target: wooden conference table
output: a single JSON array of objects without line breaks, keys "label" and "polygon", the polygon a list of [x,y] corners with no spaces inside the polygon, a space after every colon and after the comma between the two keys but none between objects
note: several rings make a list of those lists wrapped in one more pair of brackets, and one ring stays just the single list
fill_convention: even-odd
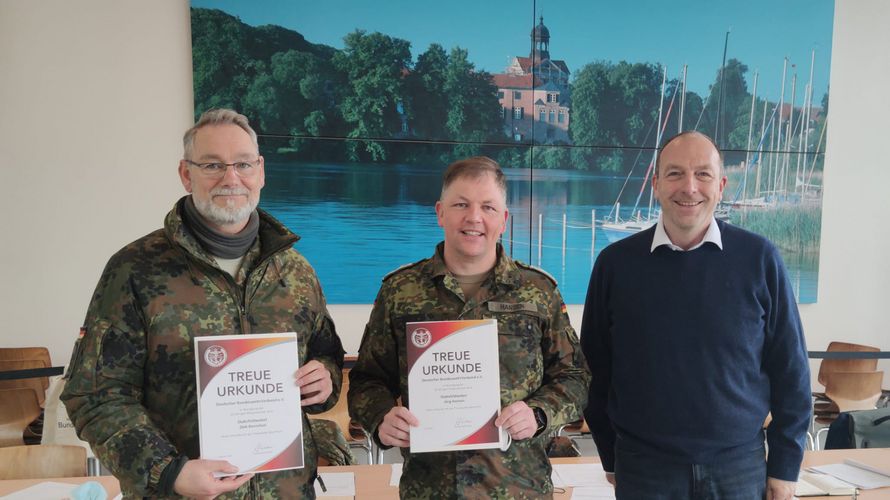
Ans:
[{"label": "wooden conference table", "polygon": [[[355,473],[356,500],[389,500],[398,498],[398,488],[390,485],[391,467],[388,463],[381,465],[371,465],[324,467],[318,469],[323,473],[350,472]],[[883,465],[890,463],[890,448],[875,449],[839,450],[807,451],[802,465],[803,469],[811,466],[842,462],[846,458],[852,458],[868,464]],[[111,499],[119,493],[119,486],[115,478],[108,476],[94,477],[16,480],[0,480],[0,496],[15,492],[43,481],[69,482],[76,485],[91,480],[100,482],[109,493],[108,498]],[[863,490],[858,497],[864,500],[890,499],[890,487],[874,490]],[[552,458],[554,464],[599,463],[598,457],[582,457],[578,458]],[[553,498],[567,500],[571,498],[571,488],[566,488],[565,491],[557,491]],[[850,497],[834,496],[832,497],[806,497],[814,499],[841,499]]]}]

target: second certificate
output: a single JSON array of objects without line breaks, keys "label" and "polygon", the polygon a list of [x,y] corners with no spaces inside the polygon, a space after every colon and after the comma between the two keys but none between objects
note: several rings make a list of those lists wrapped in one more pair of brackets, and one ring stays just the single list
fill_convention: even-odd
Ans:
[{"label": "second certificate", "polygon": [[500,411],[500,391],[497,325],[496,320],[460,320],[452,321],[414,322],[406,324],[408,364],[409,409],[417,418],[420,425],[410,429],[411,453],[458,450],[500,448],[507,435],[493,424]]}]

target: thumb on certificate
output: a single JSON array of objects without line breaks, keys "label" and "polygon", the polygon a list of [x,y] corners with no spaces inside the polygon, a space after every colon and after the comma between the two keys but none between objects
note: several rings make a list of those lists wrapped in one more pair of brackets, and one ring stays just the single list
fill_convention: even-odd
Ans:
[{"label": "thumb on certificate", "polygon": [[419,426],[419,420],[407,408],[403,407],[396,407],[396,416],[397,416],[406,422],[411,426],[415,427]]},{"label": "thumb on certificate", "polygon": [[518,409],[515,402],[501,409],[500,415],[497,417],[494,423],[496,427],[502,427]]}]

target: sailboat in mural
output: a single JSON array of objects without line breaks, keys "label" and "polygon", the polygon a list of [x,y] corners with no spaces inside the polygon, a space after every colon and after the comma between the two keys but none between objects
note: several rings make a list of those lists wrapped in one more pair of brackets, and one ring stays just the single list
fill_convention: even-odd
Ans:
[{"label": "sailboat in mural", "polygon": [[[753,124],[759,74],[755,72],[751,103],[746,156],[743,166],[743,177],[732,199],[723,201],[720,209],[759,209],[772,208],[778,205],[819,201],[821,186],[812,182],[816,161],[820,151],[825,130],[824,122],[815,150],[812,154],[813,160],[809,161],[809,124],[813,117],[812,94],[812,81],[815,62],[815,50],[811,54],[810,81],[806,83],[802,106],[795,108],[796,73],[791,79],[791,102],[785,102],[784,92],[788,58],[784,62],[782,80],[782,92],[779,102],[775,105],[767,118],[768,101],[764,100],[760,136],[756,146],[752,150]],[[755,174],[753,189],[749,189],[749,174],[752,170]],[[791,156],[797,157],[796,171],[792,171]],[[796,152],[793,149],[793,139],[797,138]]]},{"label": "sailboat in mural", "polygon": [[[613,210],[614,216],[600,221],[600,225],[602,232],[610,243],[617,241],[638,232],[649,228],[656,224],[660,212],[657,208],[653,208],[654,201],[651,186],[649,193],[649,204],[644,218],[642,210],[638,208],[640,200],[649,183],[650,176],[654,171],[658,150],[678,92],[681,87],[679,86],[675,89],[666,113],[662,120],[666,81],[666,68],[663,68],[663,77],[659,107],[656,136],[655,147],[634,206],[631,219],[620,219],[620,202],[616,200]],[[632,170],[628,175],[628,180],[632,174]]]}]

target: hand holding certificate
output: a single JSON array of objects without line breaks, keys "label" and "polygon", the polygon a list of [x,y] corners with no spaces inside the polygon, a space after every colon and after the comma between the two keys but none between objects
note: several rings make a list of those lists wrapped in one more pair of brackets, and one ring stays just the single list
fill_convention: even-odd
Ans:
[{"label": "hand holding certificate", "polygon": [[500,373],[498,351],[497,324],[495,320],[460,320],[410,323],[406,324],[408,363],[408,380],[410,411],[420,424],[409,429],[411,453],[476,449],[505,448],[509,439],[505,432],[493,424],[500,413]]},{"label": "hand holding certificate", "polygon": [[234,335],[199,337],[195,341],[200,447],[202,459],[225,460],[238,468],[237,475],[249,472],[265,472],[303,467],[302,420],[300,405],[300,389],[294,382],[294,374],[299,366],[296,333]]}]

